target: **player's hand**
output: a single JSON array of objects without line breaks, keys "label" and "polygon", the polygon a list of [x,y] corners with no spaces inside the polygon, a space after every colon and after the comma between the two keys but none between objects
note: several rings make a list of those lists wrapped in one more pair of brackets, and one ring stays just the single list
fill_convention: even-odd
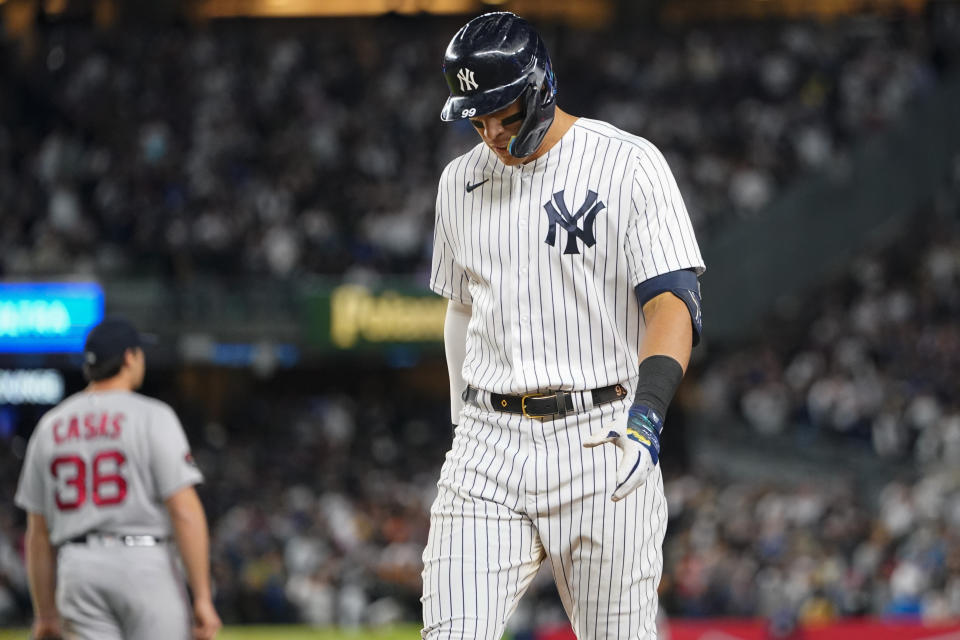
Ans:
[{"label": "player's hand", "polygon": [[59,618],[53,618],[51,619],[36,619],[33,624],[32,629],[32,638],[35,640],[62,640],[62,633]]},{"label": "player's hand", "polygon": [[198,600],[194,602],[194,615],[193,636],[195,640],[212,640],[223,625],[213,605],[212,601],[207,600]]},{"label": "player's hand", "polygon": [[616,477],[617,486],[610,499],[616,503],[644,484],[647,478],[658,462],[660,450],[659,434],[662,427],[662,418],[647,407],[640,405],[635,405],[614,424],[590,435],[583,442],[583,447],[590,448],[611,442],[622,451]]}]

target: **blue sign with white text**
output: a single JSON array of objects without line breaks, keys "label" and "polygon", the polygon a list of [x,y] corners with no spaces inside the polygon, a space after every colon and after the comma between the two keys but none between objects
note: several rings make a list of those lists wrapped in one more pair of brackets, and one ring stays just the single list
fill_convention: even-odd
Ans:
[{"label": "blue sign with white text", "polygon": [[91,327],[102,319],[104,314],[104,294],[99,284],[88,282],[66,283],[0,283],[0,353],[73,353],[82,351],[86,335]]}]

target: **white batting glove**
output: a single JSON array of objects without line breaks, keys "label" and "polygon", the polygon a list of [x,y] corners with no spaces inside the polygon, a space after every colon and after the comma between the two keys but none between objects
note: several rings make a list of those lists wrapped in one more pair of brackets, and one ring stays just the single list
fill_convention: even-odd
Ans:
[{"label": "white batting glove", "polygon": [[612,443],[621,450],[621,457],[616,476],[617,485],[611,497],[612,501],[616,502],[622,499],[644,484],[647,478],[658,462],[660,450],[659,434],[662,429],[662,417],[653,410],[643,405],[633,405],[627,413],[621,416],[617,423],[592,434],[584,440],[583,447],[589,448],[608,443]]}]

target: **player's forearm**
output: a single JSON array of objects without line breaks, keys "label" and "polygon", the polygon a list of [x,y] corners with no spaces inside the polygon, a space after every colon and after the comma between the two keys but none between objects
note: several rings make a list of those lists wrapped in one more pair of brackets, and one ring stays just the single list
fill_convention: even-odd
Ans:
[{"label": "player's forearm", "polygon": [[447,309],[444,328],[444,341],[450,384],[451,410],[451,422],[456,425],[459,421],[459,415],[463,405],[461,395],[466,385],[462,375],[462,368],[465,361],[467,328],[472,314],[472,307],[450,300]]},{"label": "player's forearm", "polygon": [[28,527],[25,541],[26,545],[26,565],[30,591],[33,604],[35,617],[44,620],[51,620],[56,619],[58,615],[55,602],[56,566],[55,550],[50,542],[45,523],[37,520],[43,518],[31,513],[28,518]]},{"label": "player's forearm", "polygon": [[205,513],[195,490],[190,487],[172,496],[167,502],[175,537],[187,575],[188,581],[195,600],[208,600],[212,598],[210,580],[209,555],[209,535]]},{"label": "player's forearm", "polygon": [[666,292],[655,297],[646,303],[643,308],[646,331],[640,347],[639,359],[640,363],[650,356],[661,355],[669,356],[678,362],[685,373],[692,351],[693,333],[689,311],[683,301],[670,292]]}]

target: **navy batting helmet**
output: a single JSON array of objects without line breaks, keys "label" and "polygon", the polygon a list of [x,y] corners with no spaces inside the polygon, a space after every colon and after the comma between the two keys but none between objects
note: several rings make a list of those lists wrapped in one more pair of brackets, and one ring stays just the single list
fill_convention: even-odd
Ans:
[{"label": "navy batting helmet", "polygon": [[519,99],[524,117],[517,135],[512,138],[508,147],[510,154],[519,158],[527,157],[536,151],[553,121],[556,103],[556,81],[546,47],[539,35],[527,21],[509,12],[493,12],[473,19],[458,31],[446,48],[443,70],[450,92],[441,114],[441,120],[452,121],[484,115],[503,109]]}]

